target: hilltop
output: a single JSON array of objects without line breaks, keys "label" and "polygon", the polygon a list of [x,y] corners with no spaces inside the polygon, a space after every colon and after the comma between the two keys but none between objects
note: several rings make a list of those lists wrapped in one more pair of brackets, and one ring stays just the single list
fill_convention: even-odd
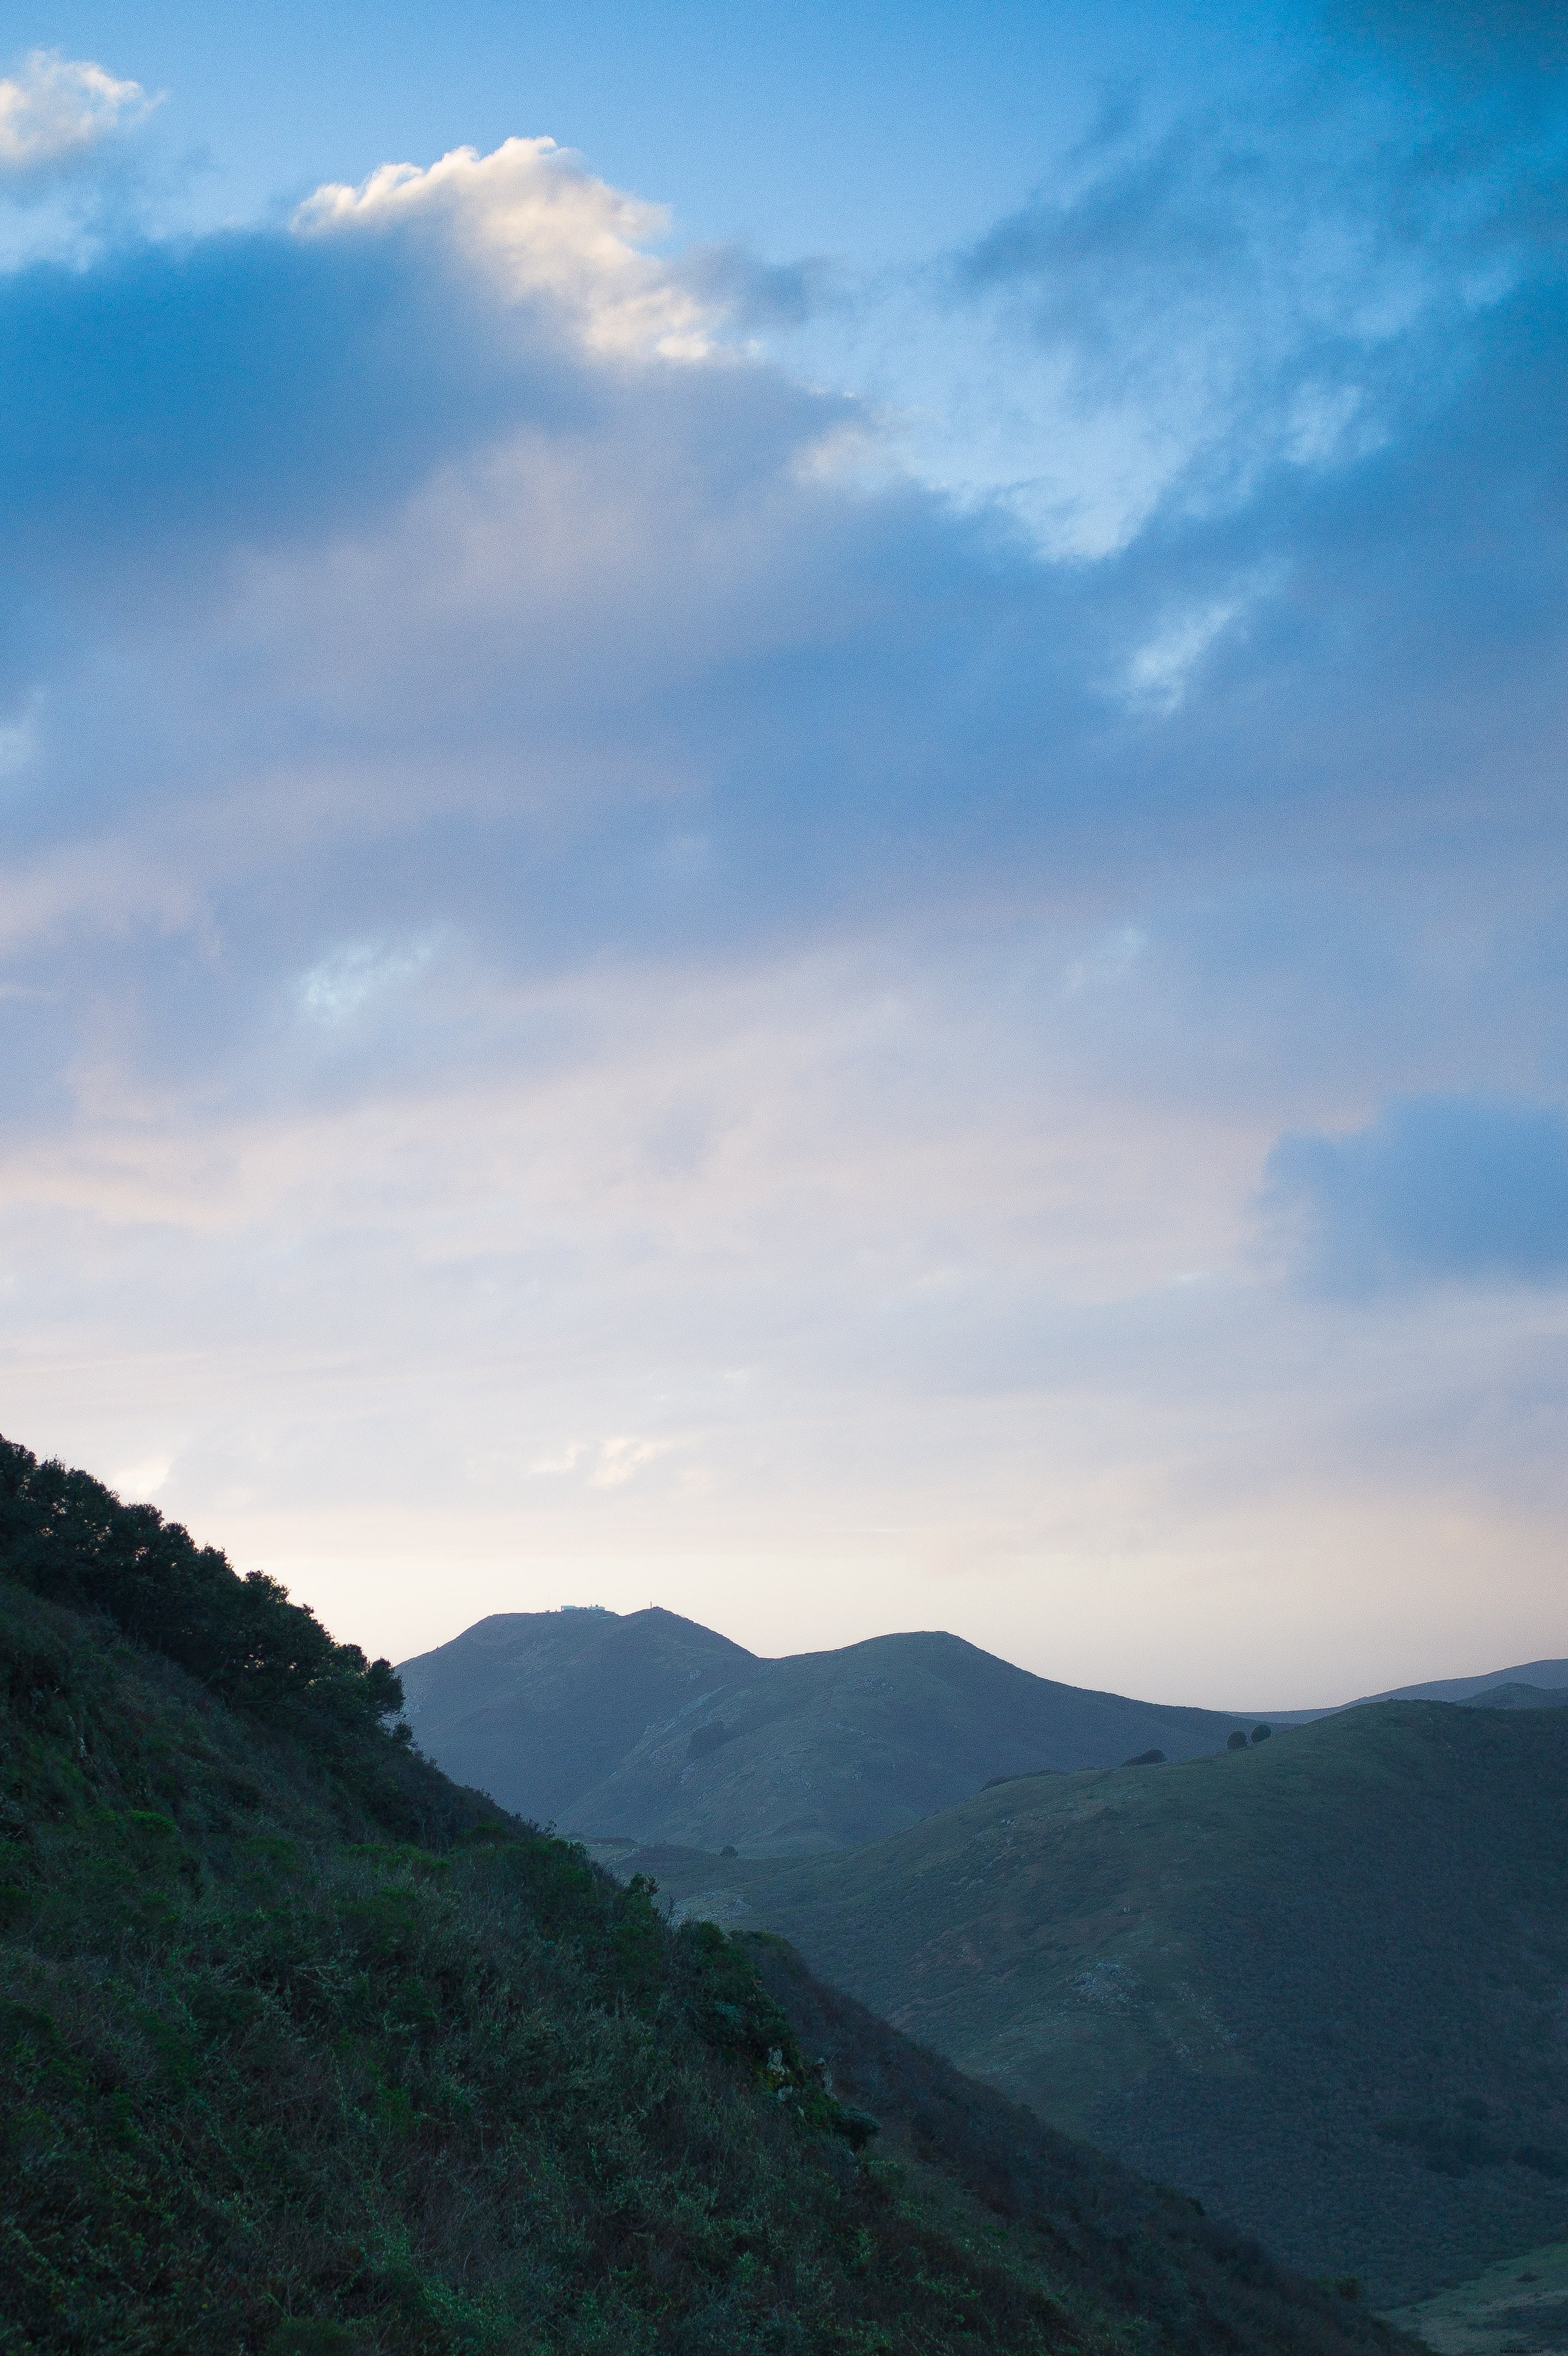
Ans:
[{"label": "hilltop", "polygon": [[1411,1702],[1348,1710],[1240,1751],[1171,1766],[1021,1779],[856,1852],[761,1861],[642,1848],[622,1869],[654,1864],[677,1912],[785,1933],[814,1969],[951,2062],[1247,2226],[1311,2273],[1362,2276],[1379,2303],[1417,2297],[1518,2250],[1561,2238],[1568,2212],[1568,2068],[1560,2008],[1568,1974],[1568,1711]]},{"label": "hilltop", "polygon": [[[1283,2273],[1255,2244],[1097,2155],[1041,2131],[879,2025],[857,2022],[785,1952],[768,1956],[776,1994],[746,1948],[706,1924],[668,1925],[645,1882],[619,1889],[576,1848],[514,1820],[420,1760],[396,1725],[392,1673],[331,1638],[270,1580],[246,1578],[156,1514],[0,1441],[0,2346],[22,2356],[1362,2356],[1404,2344],[1344,2298]],[[886,2158],[874,2119],[840,2094],[865,2083],[886,2109]]]},{"label": "hilltop", "polygon": [[1558,1696],[1568,1690],[1568,1659],[1556,1658],[1539,1660],[1480,1675],[1434,1680],[1385,1690],[1360,1697],[1365,1701],[1422,1699],[1462,1702],[1485,1698],[1490,1692],[1507,1687],[1520,1686]]},{"label": "hilltop", "polygon": [[913,1824],[1004,1775],[1115,1764],[1153,1747],[1177,1760],[1219,1750],[1249,1717],[1134,1700],[1047,1680],[939,1631],[892,1634],[837,1649],[767,1660],[676,1614],[652,1609],[623,1616],[602,1611],[496,1615],[401,1668],[411,1719],[423,1748],[454,1776],[489,1791],[502,1804],[584,1837],[618,1837],[766,1855],[857,1845]]}]

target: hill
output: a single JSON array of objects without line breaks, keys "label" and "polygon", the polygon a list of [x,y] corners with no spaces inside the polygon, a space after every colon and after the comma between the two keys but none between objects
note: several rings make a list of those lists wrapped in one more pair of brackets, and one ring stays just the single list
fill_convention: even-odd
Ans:
[{"label": "hill", "polygon": [[1568,1706],[1568,1688],[1550,1688],[1530,1684],[1508,1682],[1489,1685],[1462,1698],[1458,1706],[1474,1708],[1530,1709]]},{"label": "hill", "polygon": [[1040,1678],[945,1633],[887,1634],[840,1649],[766,1661],[678,1615],[652,1609],[624,1616],[600,1611],[495,1616],[400,1669],[420,1744],[450,1773],[488,1791],[502,1804],[585,1837],[617,1836],[768,1855],[855,1845],[896,1830],[972,1794],[996,1776],[1113,1764],[1153,1747],[1176,1759],[1219,1750],[1247,1717],[1133,1700]]},{"label": "hill", "polygon": [[[640,1883],[620,1890],[583,1856],[450,1783],[385,1722],[398,1697],[392,1675],[156,1514],[0,1442],[0,2347],[7,2356],[1360,2356],[1402,2344],[1344,2298],[1283,2274],[1251,2243],[1096,2156],[1028,2128],[1014,2152],[1006,2110],[873,2023],[832,2043],[854,2084],[875,2062],[891,2155],[881,2158],[872,2120],[840,2100],[745,1948],[703,1924],[671,1929]],[[788,1956],[770,1956],[800,2018],[828,2019],[836,2001]]]},{"label": "hill", "polygon": [[783,1933],[817,1971],[961,2067],[1254,2231],[1310,2273],[1362,2276],[1379,2304],[1421,2297],[1519,2250],[1562,2238],[1568,2217],[1568,2061],[1561,2010],[1568,1973],[1568,1712],[1395,1702],[1344,1712],[1240,1751],[1171,1766],[1021,1779],[855,1853],[761,1861],[642,1848],[625,1864],[653,1868],[682,1913]]},{"label": "hill", "polygon": [[1439,2356],[1568,2356],[1568,2244],[1559,2244],[1526,2253],[1486,2270],[1479,2277],[1432,2297],[1391,2319],[1426,2343]]},{"label": "hill", "polygon": [[1568,1688],[1568,1659],[1552,1659],[1531,1662],[1478,1676],[1432,1681],[1396,1688],[1362,1697],[1366,1700],[1425,1699],[1461,1702],[1481,1696],[1489,1689],[1518,1685],[1553,1691]]},{"label": "hill", "polygon": [[570,1820],[573,1803],[608,1776],[654,1724],[661,1725],[753,1674],[762,1664],[745,1648],[676,1614],[654,1609],[625,1616],[596,1609],[491,1615],[449,1643],[399,1667],[408,1718],[425,1752],[458,1780],[489,1791],[501,1804],[542,1824]]}]

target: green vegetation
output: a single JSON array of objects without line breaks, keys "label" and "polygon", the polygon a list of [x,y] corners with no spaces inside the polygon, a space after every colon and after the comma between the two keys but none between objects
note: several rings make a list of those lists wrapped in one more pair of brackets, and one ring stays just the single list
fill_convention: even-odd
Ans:
[{"label": "green vegetation", "polygon": [[1474,2279],[1404,2310],[1391,2319],[1421,2338],[1439,2356],[1568,2356],[1568,2242],[1540,2248],[1489,2268]]},{"label": "green vegetation", "polygon": [[[1326,2356],[1372,2346],[1377,2333],[1238,2240],[1087,2155],[1063,2158],[1059,2218],[983,2198],[962,2166],[881,2156],[871,2117],[834,2093],[744,1948],[703,1922],[670,1929],[645,1879],[618,1888],[576,1848],[521,1824],[447,1781],[381,1722],[396,1684],[155,1515],[13,1451],[0,1570],[0,2352],[40,2356],[456,2356],[456,2351],[633,2356],[945,2356],[988,2351],[1151,2356],[1222,2347]],[[1084,2242],[1073,2204],[1099,2211],[1101,2242]]]},{"label": "green vegetation", "polygon": [[784,1933],[822,1976],[965,2069],[1241,2224],[1313,2276],[1363,2279],[1374,2306],[1416,2297],[1562,2233],[1568,2217],[1568,2051],[1562,2035],[1562,1990],[1568,1982],[1568,1713],[1395,1701],[1354,1709],[1212,1757],[1167,1767],[1016,1779],[907,1831],[847,1855],[728,1861],[663,1847],[628,1851],[617,1870],[654,1869],[681,1912]]},{"label": "green vegetation", "polygon": [[6,1576],[38,1595],[83,1612],[103,1615],[137,1644],[156,1649],[237,1707],[309,1726],[318,1734],[355,1735],[403,1705],[402,1685],[387,1660],[368,1663],[360,1647],[335,1643],[307,1610],[291,1604],[282,1585],[258,1571],[239,1578],[219,1549],[197,1547],[185,1531],[145,1505],[125,1505],[91,1476],[37,1459],[15,1443],[0,1440],[0,1561]]},{"label": "green vegetation", "polygon": [[1233,1720],[1218,1712],[1151,1704],[1045,1680],[940,1632],[888,1635],[836,1650],[768,1661],[675,1614],[652,1609],[621,1617],[608,1612],[497,1615],[403,1668],[413,1720],[424,1748],[453,1775],[483,1787],[504,1804],[598,1842],[628,1837],[760,1856],[799,1853],[863,1843],[911,1824],[1008,1775],[1114,1764],[1133,1752],[1185,1758],[1221,1749]]}]

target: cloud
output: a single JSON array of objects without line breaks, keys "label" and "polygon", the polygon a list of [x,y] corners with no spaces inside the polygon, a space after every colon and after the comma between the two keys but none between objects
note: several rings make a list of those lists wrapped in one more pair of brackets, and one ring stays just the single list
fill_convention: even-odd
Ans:
[{"label": "cloud", "polygon": [[814,369],[901,412],[903,448],[917,469],[965,500],[1003,500],[1048,553],[1098,557],[1122,547],[1160,517],[1246,505],[1281,468],[1319,474],[1353,466],[1402,431],[1414,391],[1444,399],[1464,371],[1474,318],[1529,279],[1556,244],[1567,152],[1563,79],[1518,73],[1500,51],[1494,73],[1416,97],[1403,73],[1404,47],[1369,37],[1360,20],[1331,39],[1281,38],[1270,70],[1173,112],[1126,93],[1019,208],[957,254],[894,283],[884,275],[807,326],[800,340]]},{"label": "cloud", "polygon": [[391,992],[418,978],[435,953],[436,944],[429,939],[400,944],[379,941],[355,941],[339,945],[318,961],[303,976],[297,986],[297,1001],[302,1013],[311,1022],[329,1029],[343,1024]]},{"label": "cloud", "polygon": [[[408,1641],[577,1586],[640,1604],[652,1593],[782,1647],[912,1619],[950,1622],[1060,1673],[1125,1683],[1133,1629],[1154,1683],[1212,1700],[1308,1701],[1375,1607],[1391,1647],[1408,1564],[1446,1547],[1455,1626],[1467,1627],[1457,1530],[1501,1532],[1525,1618],[1560,1495],[1568,1381],[1547,1290],[1412,1279],[1409,1151],[1331,1139],[1344,1104],[1563,1100],[1562,849],[1568,294],[1547,243],[1473,303],[1449,286],[1384,337],[1363,404],[1311,406],[1296,363],[1240,368],[1250,455],[1190,498],[1187,451],[1096,544],[1045,552],[1015,512],[911,472],[883,414],[725,337],[723,294],[654,249],[658,220],[539,141],[332,188],[288,226],[129,244],[0,283],[5,705],[0,1223],[7,1429],[92,1462],[170,1463],[160,1499],[257,1561],[301,1564],[340,1626],[390,1644],[396,1555]],[[1067,324],[1099,353],[1073,392],[1112,420],[1087,503],[1122,499],[1117,400],[1155,373],[1161,273],[1173,253],[1193,273],[1196,337],[1246,351],[1272,265],[1202,225],[1208,198],[1244,214],[1205,115],[1148,202],[1123,203],[1103,302]],[[1275,1283],[1252,1249],[1255,1173],[1283,1135],[1275,1175],[1309,1235],[1363,1235],[1378,1301]],[[1285,1570],[1329,1547],[1349,1569],[1293,1697],[1238,1673],[1294,1608]],[[930,304],[933,337],[997,303],[975,348],[1004,401],[1049,293],[1039,254],[1008,288]],[[1398,1682],[1406,1661],[1378,1654],[1342,1689]],[[1276,112],[1259,169],[1286,172],[1289,123]],[[1094,294],[1088,213],[1070,294]]]},{"label": "cloud", "polygon": [[136,81],[116,79],[95,62],[66,59],[60,53],[38,49],[27,54],[12,75],[0,78],[0,189],[7,179],[23,180],[78,161],[115,134],[141,120],[155,102]]},{"label": "cloud", "polygon": [[1425,1283],[1556,1285],[1568,1279],[1568,1114],[1552,1106],[1430,1097],[1394,1104],[1371,1126],[1344,1137],[1296,1135],[1282,1138],[1269,1157],[1268,1187],[1274,1205],[1301,1222],[1305,1269],[1318,1286],[1359,1297]]},{"label": "cloud", "polygon": [[330,183],[318,189],[295,214],[294,230],[304,237],[372,235],[429,224],[488,273],[511,301],[545,300],[571,323],[595,355],[696,360],[712,351],[703,308],[679,280],[640,248],[669,226],[666,209],[633,198],[586,173],[578,157],[549,138],[510,138],[487,156],[467,146],[451,152],[424,170],[412,165],[383,165],[357,187]]}]

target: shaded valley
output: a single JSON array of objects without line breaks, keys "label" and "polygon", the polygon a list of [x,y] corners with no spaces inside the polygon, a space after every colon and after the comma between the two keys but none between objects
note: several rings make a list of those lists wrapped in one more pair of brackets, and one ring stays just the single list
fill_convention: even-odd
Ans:
[{"label": "shaded valley", "polygon": [[722,1858],[649,1846],[619,1861],[655,1873],[677,1912],[785,1933],[820,1974],[958,2065],[1251,2228],[1313,2274],[1362,2276],[1379,2302],[1414,2297],[1562,2233],[1568,2219],[1568,1711],[1404,1702],[1351,1709],[1240,1751],[1179,1764],[1018,1779],[856,1852],[778,1859]]}]

